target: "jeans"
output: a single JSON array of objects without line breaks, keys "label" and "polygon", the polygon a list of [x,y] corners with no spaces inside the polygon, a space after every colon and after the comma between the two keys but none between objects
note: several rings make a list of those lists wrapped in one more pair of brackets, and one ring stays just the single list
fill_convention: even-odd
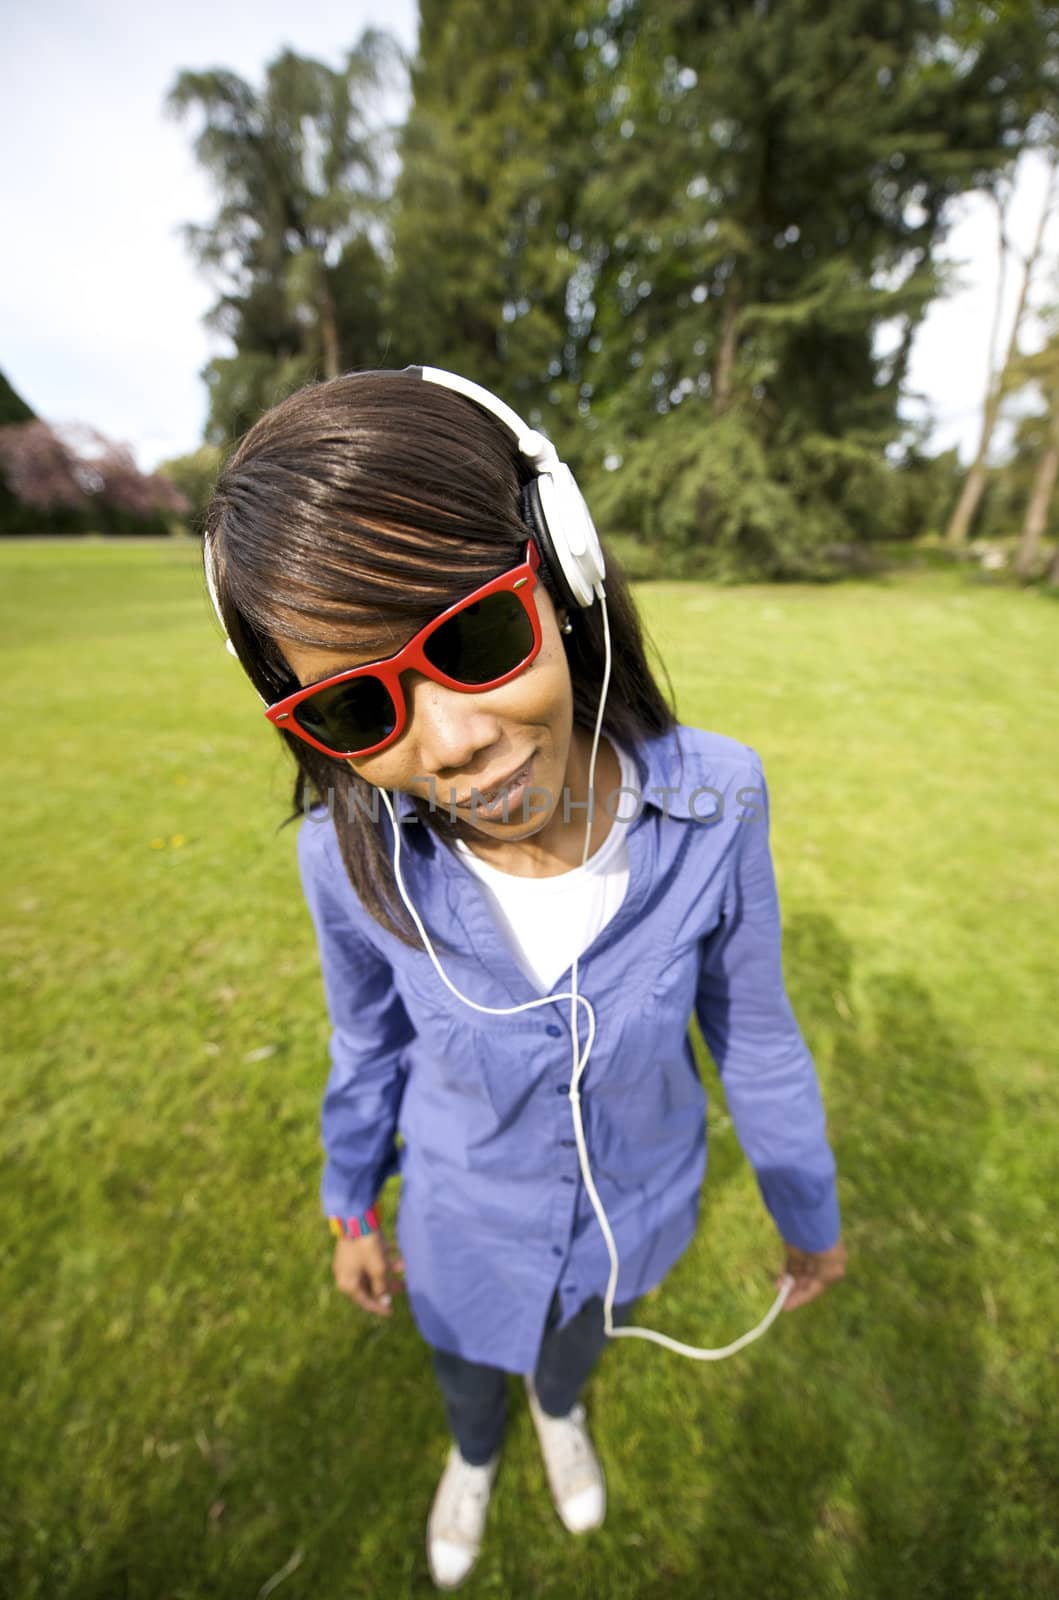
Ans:
[{"label": "jeans", "polygon": [[[464,1459],[472,1465],[485,1465],[500,1448],[507,1420],[507,1374],[503,1369],[470,1362],[460,1356],[433,1348],[432,1355],[435,1372],[444,1397],[450,1428]],[[561,1331],[555,1328],[562,1311],[557,1292],[550,1305],[534,1375],[534,1385],[542,1411],[551,1416],[565,1416],[576,1402],[581,1388],[596,1364],[607,1340],[603,1325],[603,1300],[597,1296],[589,1299]],[[635,1301],[611,1307],[614,1327],[628,1323]]]}]

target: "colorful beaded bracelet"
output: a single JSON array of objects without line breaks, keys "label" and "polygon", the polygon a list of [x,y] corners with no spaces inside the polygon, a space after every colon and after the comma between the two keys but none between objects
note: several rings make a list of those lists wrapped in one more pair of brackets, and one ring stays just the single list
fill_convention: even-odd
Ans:
[{"label": "colorful beaded bracelet", "polygon": [[361,1216],[353,1216],[346,1218],[332,1216],[328,1219],[331,1232],[337,1237],[346,1237],[357,1238],[379,1229],[378,1213],[375,1207],[371,1207]]}]

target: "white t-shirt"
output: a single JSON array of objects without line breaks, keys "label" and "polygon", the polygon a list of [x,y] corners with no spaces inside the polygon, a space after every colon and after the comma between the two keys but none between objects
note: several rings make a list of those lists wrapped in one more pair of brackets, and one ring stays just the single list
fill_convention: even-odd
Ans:
[{"label": "white t-shirt", "polygon": [[[584,865],[549,878],[525,878],[506,873],[476,856],[461,840],[454,845],[459,858],[482,883],[499,926],[506,935],[519,965],[541,994],[549,994],[556,982],[616,914],[628,888],[629,872],[625,824],[614,820],[603,843]],[[639,775],[631,758],[613,739],[609,740],[620,761],[622,788],[636,794],[640,791]],[[620,816],[629,816],[629,796],[603,796],[597,790],[597,802]]]}]

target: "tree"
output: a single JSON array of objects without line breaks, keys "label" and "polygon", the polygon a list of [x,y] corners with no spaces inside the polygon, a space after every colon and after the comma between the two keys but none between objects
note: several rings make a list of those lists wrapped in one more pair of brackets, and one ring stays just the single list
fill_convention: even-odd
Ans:
[{"label": "tree", "polygon": [[[600,465],[621,463],[603,492],[612,515],[630,530],[649,525],[690,560],[738,560],[740,549],[763,575],[811,575],[822,570],[824,546],[836,539],[892,532],[896,500],[886,452],[900,452],[902,429],[897,410],[914,331],[941,285],[933,254],[947,227],[951,199],[1004,167],[1025,136],[1028,100],[1038,93],[1045,37],[1055,39],[1056,16],[1027,5],[986,8],[902,0],[886,6],[856,0],[837,8],[810,0],[737,7],[717,0],[657,0],[610,6],[603,43],[591,44],[610,71],[609,100],[596,175],[586,194],[582,230],[595,269],[587,298],[596,307],[586,361]],[[735,527],[720,483],[741,483],[742,525]],[[890,354],[883,354],[878,335],[886,325],[899,330]],[[771,488],[755,495],[741,475],[759,472]],[[663,439],[672,441],[668,473],[656,461]],[[679,410],[681,424],[659,425]]]},{"label": "tree", "polygon": [[1044,317],[1048,336],[1042,348],[1013,362],[1009,372],[1010,386],[1033,384],[1044,398],[1045,411],[1025,420],[1021,428],[1022,442],[1031,436],[1036,460],[1024,499],[1020,541],[1013,567],[1022,580],[1030,580],[1037,575],[1041,539],[1047,531],[1053,493],[1059,468],[1059,308],[1053,307]]},{"label": "tree", "polygon": [[35,419],[29,422],[8,425],[0,429],[0,466],[10,492],[23,505],[38,511],[81,510],[87,505],[87,487],[79,474],[79,461],[73,450],[45,421]]},{"label": "tree", "polygon": [[[956,195],[989,184],[1013,162],[1049,93],[1059,41],[1059,8],[1045,0],[754,0],[544,0],[530,9],[511,0],[422,0],[419,54],[411,72],[413,105],[399,142],[400,174],[389,201],[382,160],[357,159],[355,188],[306,170],[307,151],[326,151],[339,118],[317,129],[323,68],[287,54],[271,67],[261,95],[230,74],[184,75],[173,91],[180,108],[206,111],[199,152],[219,181],[224,202],[214,224],[196,234],[201,260],[229,276],[213,322],[231,335],[235,353],[209,363],[210,438],[220,444],[307,376],[345,366],[427,361],[475,375],[557,438],[608,522],[681,570],[800,577],[828,575],[830,545],[900,533],[914,503],[932,518],[950,467],[931,475],[897,413],[914,334],[928,304],[945,286],[935,259]],[[312,234],[299,222],[310,213],[338,230]]]},{"label": "tree", "polygon": [[0,426],[35,420],[35,414],[32,409],[14,389],[5,375],[0,370]]},{"label": "tree", "polygon": [[419,54],[411,73],[413,105],[399,141],[401,169],[394,196],[394,259],[388,297],[393,356],[400,362],[427,361],[471,374],[547,428],[549,418],[577,412],[579,376],[572,326],[577,320],[583,262],[576,226],[581,194],[595,164],[594,60],[579,42],[590,17],[602,8],[585,0],[540,0],[533,8],[514,0],[421,0]]},{"label": "tree", "polygon": [[223,463],[223,451],[214,444],[205,443],[193,452],[161,462],[157,470],[159,474],[173,483],[186,499],[191,522],[197,528],[201,527],[215,484]]},{"label": "tree", "polygon": [[[1046,528],[1059,466],[1059,381],[1055,381],[1050,389],[1047,438],[1023,521],[1021,540],[1015,561],[1015,570],[1022,577],[1028,579],[1035,575],[1040,542]],[[1057,353],[1053,349],[1053,360]]]},{"label": "tree", "polygon": [[260,93],[236,74],[221,69],[180,73],[168,95],[168,109],[179,118],[195,113],[202,122],[194,144],[196,155],[217,186],[221,204],[209,224],[187,226],[185,236],[200,265],[216,278],[222,292],[207,321],[231,339],[235,354],[210,361],[204,374],[211,394],[206,436],[220,445],[244,430],[262,410],[313,376],[333,376],[348,366],[379,361],[384,337],[380,317],[384,196],[389,182],[386,131],[374,113],[374,98],[401,61],[398,45],[386,32],[368,28],[337,70],[286,49],[269,67]]},{"label": "tree", "polygon": [[1033,275],[1041,257],[1046,227],[1055,208],[1059,178],[1059,151],[1058,147],[1050,158],[1045,195],[1030,249],[1020,263],[1022,267],[1018,297],[1006,347],[1002,357],[996,354],[1008,255],[1015,253],[1008,236],[1008,220],[1011,184],[1003,191],[991,193],[997,212],[998,234],[998,278],[990,350],[989,370],[976,452],[945,533],[945,543],[957,549],[964,546],[986,485],[988,456],[1005,397],[1012,387],[1020,337],[1030,308],[1030,293]]},{"label": "tree", "polygon": [[[839,8],[814,0],[737,6],[722,0],[628,0],[523,8],[508,0],[424,0],[411,114],[401,139],[389,317],[399,355],[474,372],[543,426],[577,412],[585,426],[561,439],[603,516],[681,565],[804,576],[825,571],[828,542],[893,533],[907,498],[888,461],[905,436],[896,411],[916,326],[942,284],[933,260],[952,198],[1006,166],[1023,137],[1057,18],[1021,0],[990,10],[972,0],[853,0]],[[879,330],[898,326],[889,356],[880,355]]]},{"label": "tree", "polygon": [[[6,481],[5,472],[0,461],[0,534],[9,535],[32,531],[34,523],[35,514],[21,503],[11,491]],[[0,427],[37,420],[34,411],[14,389],[4,374],[0,371]]]},{"label": "tree", "polygon": [[0,469],[12,499],[24,513],[3,528],[8,532],[39,531],[43,523],[77,532],[100,526],[103,531],[117,533],[139,531],[146,526],[152,531],[168,532],[165,517],[186,515],[191,504],[173,482],[163,476],[140,472],[128,447],[110,440],[94,429],[84,426],[56,430],[40,419],[0,427]]}]

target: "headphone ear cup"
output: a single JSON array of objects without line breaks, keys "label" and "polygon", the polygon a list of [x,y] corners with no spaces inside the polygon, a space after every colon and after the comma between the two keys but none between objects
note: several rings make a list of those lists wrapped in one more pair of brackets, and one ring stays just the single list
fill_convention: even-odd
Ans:
[{"label": "headphone ear cup", "polygon": [[569,467],[556,459],[523,489],[522,500],[526,519],[538,534],[552,573],[566,603],[581,609],[591,607],[605,575],[605,562],[589,509]]},{"label": "headphone ear cup", "polygon": [[521,497],[523,519],[538,542],[542,558],[553,581],[561,601],[567,608],[579,609],[582,604],[567,581],[555,547],[541,501],[538,481],[535,477],[523,486]]}]

